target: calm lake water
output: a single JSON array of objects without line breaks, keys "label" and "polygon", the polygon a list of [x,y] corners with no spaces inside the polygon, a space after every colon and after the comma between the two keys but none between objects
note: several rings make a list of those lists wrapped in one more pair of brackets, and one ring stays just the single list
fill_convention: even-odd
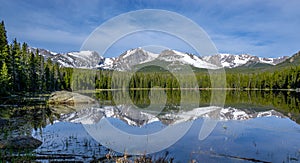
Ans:
[{"label": "calm lake water", "polygon": [[23,107],[9,106],[2,106],[0,113],[2,134],[0,139],[4,139],[13,135],[30,135],[43,142],[41,146],[30,151],[39,161],[66,161],[79,160],[88,162],[94,160],[105,161],[108,154],[114,158],[122,157],[125,150],[130,160],[136,159],[135,153],[144,154],[154,160],[162,158],[176,162],[187,162],[193,160],[199,162],[300,162],[300,94],[295,92],[273,91],[227,91],[224,106],[216,105],[211,106],[211,91],[196,91],[162,90],[155,93],[148,91],[131,91],[127,94],[121,91],[109,92],[100,92],[88,95],[98,99],[99,104],[95,105],[73,106],[51,106],[39,105]]}]

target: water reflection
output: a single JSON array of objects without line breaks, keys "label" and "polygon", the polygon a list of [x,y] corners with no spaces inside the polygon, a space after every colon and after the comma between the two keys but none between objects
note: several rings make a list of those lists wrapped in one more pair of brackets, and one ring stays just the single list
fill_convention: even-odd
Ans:
[{"label": "water reflection", "polygon": [[[228,91],[225,107],[209,106],[210,98],[210,91],[201,91],[200,99],[193,97],[194,91],[167,90],[162,95],[166,94],[167,98],[161,112],[146,109],[150,104],[149,91],[131,91],[130,96],[136,106],[132,105],[127,101],[122,100],[122,91],[117,92],[114,100],[110,91],[99,92],[94,96],[100,101],[97,105],[57,106],[35,106],[18,108],[14,107],[2,107],[0,114],[1,140],[13,135],[32,135],[44,143],[34,152],[39,156],[48,156],[53,154],[57,156],[67,156],[72,160],[90,161],[96,159],[103,158],[109,152],[104,143],[99,143],[96,137],[87,132],[87,127],[94,128],[101,127],[101,120],[105,119],[114,127],[120,131],[134,135],[146,135],[158,133],[169,126],[190,125],[189,129],[180,140],[162,151],[151,154],[151,156],[159,156],[167,153],[177,161],[184,162],[195,160],[207,162],[215,161],[217,162],[248,161],[285,162],[296,161],[300,159],[300,143],[299,110],[299,95],[295,92],[249,91]],[[219,121],[217,125],[207,139],[199,140],[199,132],[204,125],[205,118]],[[135,147],[134,143],[119,142],[118,139],[124,141],[115,133],[108,138],[113,138],[117,144],[122,144],[124,149]],[[161,107],[160,94],[156,94],[150,105]],[[181,96],[186,98],[184,107],[180,105]],[[112,152],[116,156],[123,156],[122,151]],[[164,137],[158,145],[171,138]],[[115,100],[122,101],[121,105],[115,105]],[[127,139],[134,140],[134,136]]]},{"label": "water reflection", "polygon": [[[231,107],[244,110],[246,109],[250,111],[258,111],[275,110],[282,113],[298,123],[300,123],[300,92],[280,91],[236,91],[227,91],[225,107]],[[207,90],[202,90],[200,93],[200,99],[196,98],[195,94],[197,94],[197,92],[189,90],[165,90],[167,97],[163,112],[174,111],[182,109],[188,109],[187,107],[193,108],[205,106],[209,106],[211,98],[211,91]],[[130,96],[134,104],[141,108],[150,105],[149,95],[150,91],[148,90],[138,91],[130,90]],[[103,91],[101,92],[97,92],[95,96],[99,101],[100,104],[105,105],[115,105],[114,100],[112,97],[112,91]],[[122,97],[124,92],[118,91],[119,96],[115,96],[115,98],[120,98],[116,100],[124,102],[122,104],[128,104],[128,101],[122,101]],[[160,104],[161,97],[158,94],[153,102]],[[186,108],[180,108],[181,101],[190,105],[185,105]],[[198,104],[196,106],[191,104]]]},{"label": "water reflection", "polygon": [[0,128],[1,132],[0,136],[3,141],[4,137],[16,136],[27,135],[31,135],[32,129],[37,130],[37,129],[41,129],[45,127],[49,124],[53,123],[54,120],[59,118],[59,114],[52,112],[50,108],[44,105],[37,105],[33,106],[23,106],[19,107],[13,106],[6,106],[8,107],[2,106],[0,109]]},{"label": "water reflection", "polygon": [[230,107],[224,108],[218,107],[216,106],[200,107],[189,110],[177,111],[178,112],[172,111],[161,113],[159,115],[155,116],[156,113],[151,114],[142,110],[137,110],[131,105],[121,105],[117,106],[106,106],[89,108],[83,109],[79,111],[61,115],[59,121],[76,123],[87,124],[97,124],[101,119],[106,118],[113,118],[118,119],[128,124],[128,125],[140,127],[153,122],[160,121],[162,124],[169,125],[177,124],[188,121],[192,121],[199,118],[209,118],[221,121],[236,120],[246,120],[260,117],[264,117],[273,116],[281,118],[286,118],[283,114],[274,110],[263,111],[259,112],[246,110],[242,110]]}]

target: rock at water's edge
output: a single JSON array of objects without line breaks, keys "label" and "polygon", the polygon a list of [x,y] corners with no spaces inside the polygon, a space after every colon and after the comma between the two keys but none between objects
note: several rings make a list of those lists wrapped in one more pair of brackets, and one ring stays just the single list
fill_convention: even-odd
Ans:
[{"label": "rock at water's edge", "polygon": [[0,149],[9,149],[7,148],[16,149],[35,149],[39,147],[42,143],[41,141],[34,138],[30,136],[18,136],[18,137],[7,139],[9,140],[1,140],[0,143]]},{"label": "rock at water's edge", "polygon": [[59,105],[60,104],[72,105],[81,104],[92,104],[96,103],[96,100],[90,97],[82,95],[78,93],[71,92],[65,91],[57,91],[53,93],[52,93],[48,101],[49,104]]}]

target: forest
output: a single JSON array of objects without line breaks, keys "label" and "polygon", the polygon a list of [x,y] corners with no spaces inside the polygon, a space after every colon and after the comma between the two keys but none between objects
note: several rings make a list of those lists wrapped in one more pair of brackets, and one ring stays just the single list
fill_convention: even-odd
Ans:
[{"label": "forest", "polygon": [[[58,90],[78,90],[97,89],[101,90],[112,89],[120,89],[127,88],[132,89],[157,87],[169,89],[188,88],[195,88],[196,85],[199,88],[211,88],[210,74],[204,71],[179,75],[183,82],[179,82],[177,78],[172,73],[167,71],[161,72],[147,72],[139,71],[133,74],[129,74],[129,72],[121,72],[105,70],[98,70],[76,69],[62,67],[58,63],[54,63],[49,59],[45,60],[43,56],[39,55],[39,51],[30,51],[28,47],[27,43],[19,43],[16,38],[10,43],[8,42],[4,22],[2,21],[0,25],[0,95],[5,96],[19,94],[28,94],[35,95],[41,93],[49,93]],[[271,71],[238,72],[226,72],[226,87],[233,89],[253,89],[257,90],[270,89],[274,90],[283,89],[295,89],[300,88],[300,65],[290,65],[292,66],[281,67]],[[196,84],[193,79],[195,76],[197,80]],[[128,80],[128,76],[132,77]]]},{"label": "forest", "polygon": [[40,56],[38,51],[29,51],[28,45],[25,43],[20,44],[15,38],[10,45],[9,42],[8,44],[5,26],[3,20],[0,25],[0,86],[1,84],[0,93],[2,95],[18,94],[29,93],[34,94],[38,93],[49,92],[57,90],[68,90],[70,86],[69,80],[67,76],[70,75],[71,69],[67,68],[62,68],[56,63],[54,63],[49,59],[45,61],[43,56]]}]

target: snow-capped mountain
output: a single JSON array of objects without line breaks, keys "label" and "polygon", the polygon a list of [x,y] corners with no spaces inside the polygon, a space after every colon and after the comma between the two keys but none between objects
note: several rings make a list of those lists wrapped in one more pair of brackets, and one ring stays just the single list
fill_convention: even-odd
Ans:
[{"label": "snow-capped mountain", "polygon": [[219,67],[215,65],[203,60],[199,57],[195,55],[181,52],[173,50],[165,50],[161,52],[157,59],[161,61],[171,62],[172,64],[170,65],[174,65],[177,66],[178,64],[189,65],[199,68],[210,69],[218,69]]},{"label": "snow-capped mountain", "polygon": [[[229,68],[233,68],[249,64],[258,63],[273,65],[280,63],[286,60],[289,57],[269,58],[263,58],[246,54],[237,55],[227,54],[218,54],[210,56],[206,56],[200,57],[192,54],[186,53],[181,52],[173,50],[165,50],[158,54],[152,53],[141,48],[137,48],[126,51],[118,57],[106,58],[99,56],[97,52],[91,51],[70,52],[61,54],[42,49],[39,49],[39,54],[43,56],[46,60],[50,58],[53,62],[56,62],[65,67],[82,68],[91,68],[116,70],[121,71],[132,70],[135,66],[143,64],[152,63],[161,63],[165,66],[170,69],[178,68],[178,66],[183,65],[188,65],[199,68],[208,69],[217,69],[221,67]],[[30,51],[36,52],[36,48],[29,48]]]},{"label": "snow-capped mountain", "polygon": [[[132,49],[125,52],[118,57],[116,58],[107,58],[104,62],[99,64],[98,68],[109,69],[117,70],[121,71],[128,70],[132,70],[133,67],[137,65],[150,63],[151,62],[154,64],[158,62],[162,64],[168,68],[170,68],[182,65],[190,65],[198,68],[213,69],[217,69],[218,67],[205,61],[204,61],[199,57],[195,55],[181,52],[173,50],[165,50],[163,51],[159,54],[152,53],[141,48],[136,48],[138,49]],[[110,61],[105,61],[108,60]]]},{"label": "snow-capped mountain", "polygon": [[262,63],[271,65],[275,65],[280,63],[284,61],[288,58],[287,56],[275,58],[265,58],[254,56],[247,54],[234,55],[230,54],[218,54],[211,56],[206,56],[200,57],[196,55],[181,52],[173,50],[164,50],[159,54],[155,54],[144,50],[140,48],[132,49],[125,52],[117,58],[109,58],[110,61],[108,65],[105,61],[103,64],[99,64],[99,68],[119,70],[129,70],[133,67],[140,64],[149,63],[153,61],[161,61],[166,62],[168,68],[173,68],[180,65],[188,65],[199,68],[208,69],[217,69],[221,67],[228,68],[233,68],[238,67],[244,65],[256,63]]},{"label": "snow-capped mountain", "polygon": [[58,63],[64,67],[68,67],[83,68],[95,68],[104,58],[100,56],[97,52],[91,51],[82,51],[78,52],[71,52],[60,55],[53,55],[55,56],[51,57],[51,60]]},{"label": "snow-capped mountain", "polygon": [[[63,54],[53,52],[43,49],[38,49],[39,54],[45,58],[45,60],[50,59],[54,62],[58,63],[62,66],[64,67],[81,68],[96,68],[99,64],[100,61],[102,63],[104,60],[104,58],[100,56],[97,52],[93,51],[85,51],[75,52],[61,53]],[[29,51],[31,51],[35,53],[38,50],[35,48],[29,48]]]},{"label": "snow-capped mountain", "polygon": [[44,57],[46,61],[48,58],[51,58],[55,56],[56,55],[60,55],[58,53],[49,51],[50,50],[41,49],[39,48],[29,47],[28,50],[30,52],[36,53],[37,49],[39,53],[39,55],[40,55]]},{"label": "snow-capped mountain", "polygon": [[127,70],[131,70],[133,66],[140,64],[146,63],[152,61],[156,58],[157,58],[158,54],[153,53],[143,50],[145,49],[139,48],[135,48],[137,49],[132,49],[125,52],[115,59],[113,63],[112,67],[114,70],[118,70],[122,71]]},{"label": "snow-capped mountain", "polygon": [[254,56],[247,54],[234,55],[230,54],[219,54],[211,56],[206,56],[202,57],[203,59],[204,60],[210,62],[214,60],[219,60],[222,66],[222,67],[229,68],[233,68],[241,66],[251,62],[252,63],[263,63],[273,65],[275,65],[284,61],[288,58],[287,56],[275,58],[265,58]]},{"label": "snow-capped mountain", "polygon": [[64,121],[76,123],[89,124],[95,124],[99,122],[103,117],[109,118],[110,117],[119,119],[132,126],[141,126],[155,122],[160,121],[167,125],[176,124],[197,119],[202,117],[215,119],[220,121],[237,120],[246,120],[261,117],[276,116],[274,117],[284,118],[284,115],[274,110],[265,111],[261,112],[256,112],[238,109],[230,107],[224,108],[213,106],[195,108],[191,110],[187,111],[171,112],[163,114],[159,114],[156,116],[150,113],[145,112],[130,105],[120,105],[118,106],[106,106],[97,108],[97,107],[79,110],[79,111],[66,114],[60,116],[60,121]]}]

